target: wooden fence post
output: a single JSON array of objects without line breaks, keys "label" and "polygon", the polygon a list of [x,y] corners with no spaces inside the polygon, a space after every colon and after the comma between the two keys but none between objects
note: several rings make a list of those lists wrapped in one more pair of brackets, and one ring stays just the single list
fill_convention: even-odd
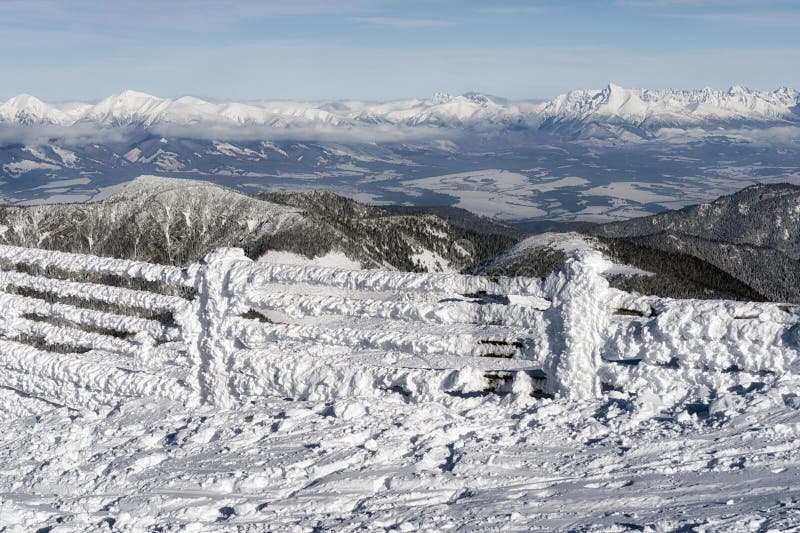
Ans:
[{"label": "wooden fence post", "polygon": [[237,297],[237,288],[233,278],[238,266],[250,264],[251,260],[245,257],[243,250],[238,248],[221,248],[206,255],[199,263],[195,286],[197,293],[196,300],[187,316],[182,317],[181,326],[185,340],[189,348],[199,402],[226,408],[234,406],[236,402],[229,387],[229,377],[233,354],[236,349],[235,337],[230,331],[229,318],[241,315],[244,311]]}]

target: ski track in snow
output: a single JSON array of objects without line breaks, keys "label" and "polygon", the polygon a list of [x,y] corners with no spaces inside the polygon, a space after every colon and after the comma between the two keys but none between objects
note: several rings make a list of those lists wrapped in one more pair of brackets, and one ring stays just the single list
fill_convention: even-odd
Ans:
[{"label": "ski track in snow", "polygon": [[[601,274],[618,268],[582,245],[563,269],[544,280],[401,273],[250,263],[239,252],[220,250],[189,270],[0,246],[2,258],[67,271],[109,272],[198,289],[196,301],[2,271],[0,284],[25,285],[74,297],[84,285],[94,299],[174,311],[177,324],[169,332],[155,320],[79,308],[67,303],[40,303],[28,296],[1,293],[0,336],[26,333],[90,348],[85,354],[52,353],[10,340],[0,340],[0,526],[9,531],[385,531],[554,531],[784,531],[800,529],[800,413],[797,309],[772,304],[679,300],[642,297],[611,289]],[[481,394],[485,369],[544,368],[554,397],[533,395],[535,376],[518,372],[504,394]],[[509,359],[482,358],[475,337],[511,340],[526,336],[534,342],[509,351]],[[34,310],[69,322],[140,333],[126,339],[26,318]],[[176,342],[178,326],[184,339],[205,328],[213,332],[193,345]],[[481,292],[510,295],[507,304],[463,295]],[[246,308],[260,312],[270,324],[239,316]],[[198,401],[193,384],[197,378],[205,401]]]}]

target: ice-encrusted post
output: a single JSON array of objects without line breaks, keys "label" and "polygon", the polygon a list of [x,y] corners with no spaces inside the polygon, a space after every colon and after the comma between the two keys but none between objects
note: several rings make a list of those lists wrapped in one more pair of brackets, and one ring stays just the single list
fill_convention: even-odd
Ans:
[{"label": "ice-encrusted post", "polygon": [[249,265],[252,261],[245,257],[243,250],[238,248],[222,248],[208,254],[199,262],[195,279],[197,294],[194,304],[188,312],[179,319],[184,338],[188,345],[195,377],[198,402],[224,407],[231,407],[235,403],[229,388],[230,361],[235,348],[235,336],[228,330],[230,322],[227,318],[241,315],[245,311],[236,297],[236,291],[233,285],[240,267]]},{"label": "ice-encrusted post", "polygon": [[545,361],[549,392],[573,399],[589,399],[597,397],[602,393],[598,371],[601,361],[601,351],[603,344],[603,334],[609,322],[609,309],[606,301],[609,291],[608,281],[600,274],[608,265],[607,261],[596,253],[583,252],[568,260],[560,271],[550,275],[545,283],[545,292],[551,299],[552,305],[545,313],[550,344],[549,354]]}]

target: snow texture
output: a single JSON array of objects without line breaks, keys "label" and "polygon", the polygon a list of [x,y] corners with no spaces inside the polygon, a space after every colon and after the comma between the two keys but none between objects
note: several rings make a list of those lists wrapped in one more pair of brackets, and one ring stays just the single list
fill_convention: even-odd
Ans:
[{"label": "snow texture", "polygon": [[[675,300],[630,294],[610,288],[603,275],[616,267],[591,248],[576,247],[564,267],[543,280],[392,272],[253,263],[238,249],[219,249],[188,269],[6,246],[0,252],[5,265],[53,266],[62,272],[103,272],[196,289],[191,299],[8,271],[0,271],[0,305],[0,415],[8,428],[0,437],[0,524],[12,530],[224,530],[234,528],[376,530],[593,530],[786,530],[800,526],[798,472],[800,314],[794,307],[763,303]],[[24,286],[69,299],[51,302],[9,290]],[[172,313],[166,324],[128,312],[135,307]],[[116,304],[114,312],[85,308],[81,300]]]}]

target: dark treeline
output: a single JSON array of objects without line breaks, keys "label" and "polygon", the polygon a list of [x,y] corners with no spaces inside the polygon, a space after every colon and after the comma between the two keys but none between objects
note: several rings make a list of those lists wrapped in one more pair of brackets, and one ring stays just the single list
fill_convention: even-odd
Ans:
[{"label": "dark treeline", "polygon": [[[361,204],[351,199],[326,192],[307,193],[262,193],[257,198],[301,209],[308,222],[271,235],[266,235],[254,245],[251,255],[260,255],[268,249],[286,250],[312,257],[337,249],[371,267],[390,266],[407,271],[422,271],[424,266],[415,256],[425,251],[430,251],[444,259],[450,266],[462,271],[471,272],[516,242],[513,228],[497,223],[493,226],[487,219],[479,232],[453,224],[439,216],[417,211],[407,212]],[[490,232],[495,227],[498,233]]]},{"label": "dark treeline", "polygon": [[[603,238],[606,243],[619,243],[611,249],[633,261],[636,255],[632,250],[653,250],[637,252],[643,256],[656,255],[656,249],[668,264],[674,262],[673,256],[688,264],[691,256],[705,263],[702,275],[698,267],[693,267],[695,283],[706,286],[711,292],[733,287],[723,273],[770,301],[800,303],[800,234],[800,187],[788,184],[752,185],[731,195],[721,197],[713,202],[646,217],[597,226],[587,229],[589,233]],[[683,290],[676,286],[677,295]],[[645,256],[640,261],[649,261]]]},{"label": "dark treeline", "polygon": [[616,276],[610,279],[611,285],[622,290],[675,298],[725,299],[759,301],[766,299],[763,295],[733,276],[709,263],[691,255],[678,252],[668,252],[640,245],[624,239],[599,238],[600,242],[606,247],[607,253],[614,261],[636,267],[655,275]]}]

